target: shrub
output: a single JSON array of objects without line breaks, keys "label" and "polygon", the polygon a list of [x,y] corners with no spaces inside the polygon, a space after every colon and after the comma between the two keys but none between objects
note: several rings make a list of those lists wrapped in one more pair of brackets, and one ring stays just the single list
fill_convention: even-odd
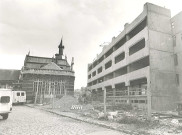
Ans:
[{"label": "shrub", "polygon": [[146,120],[144,121],[140,120],[133,116],[128,117],[130,116],[126,116],[124,115],[118,122],[122,124],[133,124],[138,128],[142,128],[150,126],[152,123],[151,122]]}]

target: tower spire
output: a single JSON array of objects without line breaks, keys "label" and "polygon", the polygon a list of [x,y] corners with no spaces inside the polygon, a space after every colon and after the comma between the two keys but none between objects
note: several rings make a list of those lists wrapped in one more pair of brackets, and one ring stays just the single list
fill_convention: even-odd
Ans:
[{"label": "tower spire", "polygon": [[59,49],[59,53],[55,54],[56,58],[56,64],[58,59],[59,60],[64,59],[62,58],[63,54],[63,48],[64,50],[63,42],[63,38],[62,36],[61,41],[58,47]]},{"label": "tower spire", "polygon": [[59,49],[59,56],[60,54],[62,58],[64,46],[63,45],[63,40],[62,42],[63,38],[62,36],[61,41],[58,47]]}]

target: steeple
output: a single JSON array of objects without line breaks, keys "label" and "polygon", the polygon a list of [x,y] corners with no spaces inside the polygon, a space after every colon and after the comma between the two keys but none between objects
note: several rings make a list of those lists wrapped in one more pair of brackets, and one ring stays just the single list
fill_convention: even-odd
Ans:
[{"label": "steeple", "polygon": [[74,57],[72,57],[71,67],[71,71],[73,71],[74,59]]},{"label": "steeple", "polygon": [[[63,45],[63,38],[61,38],[61,41],[58,47],[59,49],[59,53],[57,54],[55,54],[56,58],[57,59],[62,59],[64,46]],[[57,61],[57,60],[56,60],[56,61]]]},{"label": "steeple", "polygon": [[63,51],[64,47],[62,42],[63,42],[61,37],[61,41],[58,47],[59,49],[59,55],[63,56],[61,55],[63,55]]}]

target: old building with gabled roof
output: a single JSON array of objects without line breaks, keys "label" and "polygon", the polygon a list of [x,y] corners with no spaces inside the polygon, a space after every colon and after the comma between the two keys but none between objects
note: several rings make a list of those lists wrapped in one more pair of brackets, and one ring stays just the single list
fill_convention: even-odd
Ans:
[{"label": "old building with gabled roof", "polygon": [[58,47],[59,49],[59,53],[54,55],[56,56],[52,58],[45,57],[31,56],[28,53],[25,58],[24,65],[22,68],[20,78],[22,82],[22,90],[25,90],[27,94],[27,100],[34,101],[35,97],[41,100],[41,101],[46,98],[55,97],[60,97],[67,94],[68,95],[73,95],[74,93],[74,82],[75,78],[73,68],[74,61],[73,63],[73,57],[72,60],[71,65],[68,63],[67,58],[63,58],[63,51],[64,47],[61,39],[61,43]]}]

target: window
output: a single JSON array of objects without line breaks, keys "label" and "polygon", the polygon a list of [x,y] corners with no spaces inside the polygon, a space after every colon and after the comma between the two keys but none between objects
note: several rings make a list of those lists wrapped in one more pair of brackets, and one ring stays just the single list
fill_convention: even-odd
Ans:
[{"label": "window", "polygon": [[122,53],[115,57],[115,64],[119,62],[125,58],[125,53],[123,51]]},{"label": "window", "polygon": [[115,77],[121,76],[122,75],[127,74],[127,66],[126,66],[124,67],[123,67],[115,71],[114,70]]},{"label": "window", "polygon": [[146,57],[145,57],[141,59],[139,59],[139,60],[132,63],[130,63],[129,67],[129,71],[132,72],[146,67],[150,65],[149,61],[150,63],[149,58],[149,56],[148,56]]},{"label": "window", "polygon": [[103,76],[102,78],[100,78],[98,79],[98,83],[102,83],[104,80]]},{"label": "window", "polygon": [[145,100],[139,100],[139,103],[145,103]]},{"label": "window", "polygon": [[131,47],[129,49],[129,55],[131,55],[137,52],[145,47],[145,39],[144,38],[142,39]]},{"label": "window", "polygon": [[96,71],[95,70],[92,74],[93,78],[96,74]]},{"label": "window", "polygon": [[176,67],[178,64],[178,59],[177,54],[174,54],[174,63]]},{"label": "window", "polygon": [[101,66],[98,70],[98,74],[102,72],[102,68]]},{"label": "window", "polygon": [[17,92],[17,96],[20,96],[20,92]]},{"label": "window", "polygon": [[97,80],[95,80],[94,82],[93,80],[93,85],[96,85],[97,84]]},{"label": "window", "polygon": [[113,53],[113,48],[111,48],[105,55],[106,58]]},{"label": "window", "polygon": [[104,60],[104,56],[102,56],[98,61],[98,63],[102,62]]},{"label": "window", "polygon": [[25,95],[23,91],[21,94],[21,96],[24,96]]},{"label": "window", "polygon": [[113,78],[113,73],[114,72],[110,73],[104,76],[104,81],[105,81],[109,80]]},{"label": "window", "polygon": [[147,25],[147,16],[143,21],[136,26],[133,30],[128,33],[129,39],[133,38],[134,36],[144,29]]},{"label": "window", "polygon": [[134,100],[134,103],[138,103],[138,100]]},{"label": "window", "polygon": [[96,60],[93,64],[93,69],[98,63]]},{"label": "window", "polygon": [[91,73],[88,77],[89,80],[91,77]]},{"label": "window", "polygon": [[126,41],[126,36],[125,36],[114,46],[114,50],[116,50],[120,48]]},{"label": "window", "polygon": [[107,69],[112,66],[112,61],[110,61],[105,64],[105,69]]},{"label": "window", "polygon": [[2,96],[0,102],[3,103],[9,103],[10,101],[10,97],[8,96]]},{"label": "window", "polygon": [[92,64],[90,65],[89,66],[88,70],[90,71],[92,68]]}]

